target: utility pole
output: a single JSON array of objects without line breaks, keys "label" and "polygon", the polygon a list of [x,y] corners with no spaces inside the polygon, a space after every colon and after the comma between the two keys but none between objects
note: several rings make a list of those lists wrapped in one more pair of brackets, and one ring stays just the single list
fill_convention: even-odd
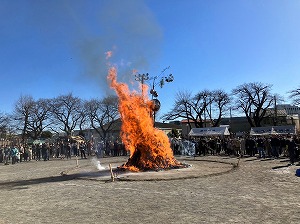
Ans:
[{"label": "utility pole", "polygon": [[[135,75],[135,80],[141,82],[142,86],[145,82],[145,81],[149,80],[149,74],[147,73],[145,74],[139,74]],[[142,87],[142,98],[144,96],[143,89]]]},{"label": "utility pole", "polygon": [[[159,84],[161,88],[164,86],[165,82],[167,82],[168,83],[173,81],[174,79],[173,75],[171,74],[170,74],[167,76],[162,76],[165,72],[167,70],[171,67],[169,66],[162,70],[162,72],[157,76],[151,77],[150,78],[148,73],[135,75],[135,80],[141,82],[143,85],[144,83],[144,82],[149,80],[153,80],[150,92],[151,96],[151,99],[154,105],[152,109],[153,115],[151,112],[151,116],[153,116],[154,127],[155,125],[155,119],[156,113],[160,108],[160,101],[157,99],[158,95],[157,90],[156,92],[155,87]],[[144,94],[142,88],[142,95]]]},{"label": "utility pole", "polygon": [[204,112],[203,110],[204,114],[204,126],[206,129],[206,105],[207,107],[206,102],[206,96],[207,98],[206,94],[202,97],[204,97],[203,102]]},{"label": "utility pole", "polygon": [[274,95],[274,117],[275,115],[274,119],[274,123],[273,121],[274,126],[277,126],[277,115],[278,117],[277,112],[278,114],[277,110],[277,106],[276,95]]}]

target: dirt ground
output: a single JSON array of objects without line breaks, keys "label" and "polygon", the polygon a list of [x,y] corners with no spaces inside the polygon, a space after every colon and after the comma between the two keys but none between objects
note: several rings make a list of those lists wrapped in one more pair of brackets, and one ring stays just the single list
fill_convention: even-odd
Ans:
[{"label": "dirt ground", "polygon": [[[139,173],[117,173],[114,168],[123,163],[128,159],[123,157],[105,158],[100,160],[104,170],[98,171],[90,158],[85,160],[79,160],[77,168],[75,158],[68,160],[32,161],[9,165],[0,164],[0,224],[5,223],[123,223],[278,223],[300,223],[300,178],[294,174],[300,166],[287,166],[288,160],[284,158],[275,160],[269,159],[262,160],[254,157],[241,159],[237,168],[238,159],[220,156],[192,157],[180,157],[178,160],[192,165],[185,170],[179,170]],[[112,183],[108,166],[112,164],[116,179]]]}]

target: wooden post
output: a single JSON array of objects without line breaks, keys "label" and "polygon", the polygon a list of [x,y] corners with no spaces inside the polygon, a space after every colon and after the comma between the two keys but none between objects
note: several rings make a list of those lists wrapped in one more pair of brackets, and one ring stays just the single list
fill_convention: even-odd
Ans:
[{"label": "wooden post", "polygon": [[114,176],[111,165],[110,163],[109,166],[111,175],[111,179],[113,183],[114,181]]},{"label": "wooden post", "polygon": [[239,165],[240,159],[241,157],[239,155],[238,161],[236,165],[237,168]]}]

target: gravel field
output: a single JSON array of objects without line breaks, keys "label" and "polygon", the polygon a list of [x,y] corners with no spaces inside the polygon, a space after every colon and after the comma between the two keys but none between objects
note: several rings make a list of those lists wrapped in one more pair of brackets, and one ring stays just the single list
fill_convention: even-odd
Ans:
[{"label": "gravel field", "polygon": [[108,163],[115,167],[120,165],[128,159],[123,157],[105,158],[101,159],[101,165],[106,168],[101,174],[92,163],[92,159],[79,160],[79,167],[76,167],[76,160],[59,160],[22,162],[14,165],[0,165],[0,223],[142,223],[281,223],[300,223],[300,177],[295,176],[296,171],[300,166],[287,166],[288,160],[284,158],[276,160],[267,159],[261,160],[254,157],[240,159],[238,168],[232,165],[239,161],[235,158],[216,156],[207,156],[194,158],[180,157],[178,160],[193,164],[189,171],[164,171],[148,173],[126,173],[118,175],[116,181],[112,182],[108,168]]}]

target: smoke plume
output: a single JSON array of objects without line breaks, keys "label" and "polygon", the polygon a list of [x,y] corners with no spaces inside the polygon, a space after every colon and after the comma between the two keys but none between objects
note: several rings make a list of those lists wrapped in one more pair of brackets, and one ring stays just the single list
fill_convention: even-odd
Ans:
[{"label": "smoke plume", "polygon": [[106,93],[109,89],[106,81],[107,67],[106,52],[113,51],[113,55],[110,59],[110,63],[114,64],[118,69],[121,81],[127,82],[130,75],[132,78],[132,70],[134,69],[143,71],[149,68],[150,63],[154,61],[158,58],[161,47],[162,36],[162,32],[152,13],[147,7],[143,1],[137,0],[118,1],[117,0],[103,2],[99,7],[95,21],[91,21],[94,25],[93,29],[97,29],[96,33],[90,34],[79,40],[78,47],[81,59],[84,65],[84,69],[83,73],[89,77],[94,77]]},{"label": "smoke plume", "polygon": [[[106,57],[106,52],[112,51],[113,55],[109,59],[110,63],[118,68],[120,81],[124,81],[128,82],[128,76],[132,76],[132,70],[135,69],[141,72],[146,72],[150,64],[157,60],[160,53],[162,38],[162,31],[154,16],[151,11],[143,0],[101,0],[97,1],[75,0],[62,0],[44,1],[28,0],[27,7],[18,6],[18,3],[11,1],[5,1],[0,7],[1,17],[5,22],[10,15],[17,15],[12,24],[24,24],[24,29],[29,26],[35,41],[39,41],[45,45],[50,46],[47,56],[52,55],[55,57],[55,53],[61,52],[60,49],[66,49],[64,55],[59,54],[63,59],[62,66],[67,63],[64,57],[70,55],[68,59],[73,61],[78,68],[74,69],[80,73],[81,77],[93,79],[98,83],[104,93],[111,91],[107,82],[106,76],[108,69]],[[76,74],[67,74],[79,82],[83,80],[76,77]],[[14,29],[8,29],[7,32]],[[18,35],[23,32],[19,31]]]}]

